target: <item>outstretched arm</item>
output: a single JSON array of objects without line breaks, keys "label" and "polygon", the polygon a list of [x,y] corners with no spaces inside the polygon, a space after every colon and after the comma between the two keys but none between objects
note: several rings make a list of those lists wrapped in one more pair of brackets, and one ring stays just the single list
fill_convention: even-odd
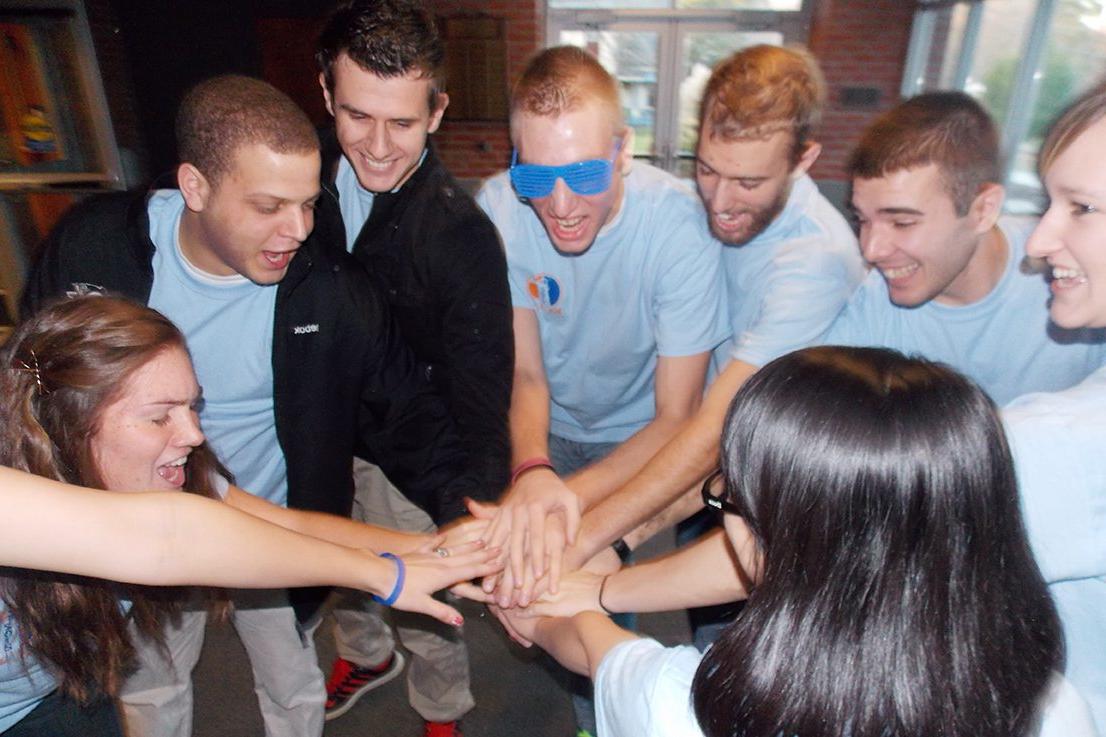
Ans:
[{"label": "outstretched arm", "polygon": [[[550,395],[542,358],[539,326],[533,310],[514,308],[515,369],[510,412],[510,426],[513,468],[524,470],[516,475],[483,539],[496,546],[509,544],[511,565],[508,574],[511,581],[522,581],[524,561],[530,560],[532,576],[545,572],[549,556],[561,557],[564,540],[548,540],[544,534],[546,516],[552,513],[561,514],[568,541],[574,539],[580,515],[579,499],[551,468],[541,465],[526,466],[522,464],[548,458]],[[529,536],[529,546],[524,545]]]},{"label": "outstretched arm", "polygon": [[566,552],[565,570],[576,569],[603,549],[661,511],[713,470],[717,466],[720,437],[727,409],[738,389],[756,371],[756,367],[740,361],[731,361],[710,387],[699,411],[629,482],[585,513],[575,545]]},{"label": "outstretched arm", "polygon": [[[7,511],[0,541],[0,563],[6,566],[51,570],[151,585],[195,584],[232,587],[265,588],[284,586],[336,585],[362,589],[386,598],[397,584],[397,564],[369,552],[340,546],[289,531],[215,501],[184,493],[140,493],[93,491],[70,486],[0,466],[0,500]],[[487,562],[496,553],[469,546],[444,559],[428,553],[405,556],[407,583],[395,606],[428,614],[455,624],[460,614],[430,597],[430,593],[453,583],[494,572],[495,566]]]},{"label": "outstretched arm", "polygon": [[604,656],[615,646],[624,641],[640,638],[637,634],[624,629],[613,623],[606,615],[593,612],[584,612],[570,618],[547,618],[527,619],[518,615],[514,610],[504,610],[502,614],[516,634],[542,648],[568,670],[594,678]]},{"label": "outstretched arm", "polygon": [[271,503],[231,484],[226,497],[226,503],[238,510],[293,531],[342,546],[366,549],[377,553],[388,552],[401,555],[418,551],[429,551],[435,536],[404,532],[376,526],[325,513],[286,508]]},{"label": "outstretched arm", "polygon": [[[515,612],[519,617],[534,616],[568,617],[584,611],[627,612],[658,612],[727,603],[746,598],[751,585],[749,574],[739,565],[725,532],[719,529],[710,532],[691,544],[680,548],[664,556],[623,568],[615,573],[605,576],[582,569],[565,576],[558,593],[545,595],[527,608]],[[746,529],[738,541],[740,545],[756,545]]]},{"label": "outstretched arm", "polygon": [[580,497],[585,508],[593,507],[631,479],[654,455],[663,446],[693,417],[700,406],[710,353],[704,352],[695,355],[674,357],[662,356],[658,358],[655,375],[655,416],[648,424],[620,445],[605,458],[577,472],[568,481],[570,487]]}]

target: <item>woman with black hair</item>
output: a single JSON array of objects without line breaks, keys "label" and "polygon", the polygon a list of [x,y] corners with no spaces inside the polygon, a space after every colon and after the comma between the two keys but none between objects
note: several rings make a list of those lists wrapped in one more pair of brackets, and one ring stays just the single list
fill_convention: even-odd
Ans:
[{"label": "woman with black hair", "polygon": [[[689,735],[763,737],[1006,737],[1028,735],[1095,735],[1084,702],[1060,675],[1064,652],[1057,614],[1026,542],[1009,451],[993,404],[977,386],[943,366],[876,349],[820,347],[796,352],[766,365],[739,391],[730,408],[722,440],[721,491],[705,484],[704,501],[724,512],[724,526],[748,600],[742,612],[704,657],[691,647],[667,648],[622,630],[594,610],[568,618],[528,618],[521,612],[506,613],[512,627],[566,665],[595,677],[600,735]],[[688,581],[731,577],[718,568],[687,572]],[[607,589],[622,573],[595,586],[594,608],[604,608]]]}]

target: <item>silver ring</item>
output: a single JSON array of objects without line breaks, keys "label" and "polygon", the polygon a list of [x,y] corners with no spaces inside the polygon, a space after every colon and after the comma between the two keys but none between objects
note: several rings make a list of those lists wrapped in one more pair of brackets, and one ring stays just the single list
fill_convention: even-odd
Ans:
[{"label": "silver ring", "polygon": [[444,547],[435,548],[433,552],[440,558],[445,558],[450,556],[450,553],[448,549]]}]

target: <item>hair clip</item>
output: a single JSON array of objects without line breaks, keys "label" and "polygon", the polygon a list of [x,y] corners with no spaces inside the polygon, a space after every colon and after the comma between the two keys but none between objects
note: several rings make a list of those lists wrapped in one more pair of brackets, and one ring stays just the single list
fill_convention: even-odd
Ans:
[{"label": "hair clip", "polygon": [[33,374],[39,395],[42,396],[48,393],[48,389],[46,388],[42,379],[39,363],[36,355],[32,348],[31,353],[32,365],[28,365],[25,360],[20,359],[18,366],[12,367],[16,370],[24,371]]}]

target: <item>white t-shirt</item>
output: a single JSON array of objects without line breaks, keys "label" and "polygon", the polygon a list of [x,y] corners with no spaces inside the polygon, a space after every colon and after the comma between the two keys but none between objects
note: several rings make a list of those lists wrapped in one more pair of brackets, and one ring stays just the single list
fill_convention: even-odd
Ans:
[{"label": "white t-shirt", "polygon": [[[595,697],[598,737],[702,737],[702,732],[695,717],[691,699],[691,686],[702,656],[693,646],[667,647],[652,639],[635,639],[620,643],[610,650],[601,662],[595,678]],[[1098,737],[1086,703],[1066,679],[1057,674],[1042,701],[1041,725],[1031,737]]]}]

